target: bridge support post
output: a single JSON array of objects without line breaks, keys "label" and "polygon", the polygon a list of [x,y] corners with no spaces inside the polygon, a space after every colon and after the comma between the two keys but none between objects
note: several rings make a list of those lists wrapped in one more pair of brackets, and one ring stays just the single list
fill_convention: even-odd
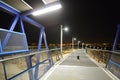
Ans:
[{"label": "bridge support post", "polygon": [[117,30],[116,35],[114,41],[113,47],[112,50],[116,50],[117,48],[117,46],[120,34],[120,24],[117,25]]},{"label": "bridge support post", "polygon": [[[27,67],[29,68],[33,67],[32,66],[31,56],[27,56],[26,59]],[[33,70],[30,70],[29,73],[29,79],[31,80],[35,80]]]},{"label": "bridge support post", "polygon": [[[117,50],[117,46],[120,34],[120,24],[117,25],[117,30],[116,34],[113,45],[112,50],[114,50],[112,51]],[[107,69],[111,60],[112,53],[110,53],[109,56],[106,66]]]}]

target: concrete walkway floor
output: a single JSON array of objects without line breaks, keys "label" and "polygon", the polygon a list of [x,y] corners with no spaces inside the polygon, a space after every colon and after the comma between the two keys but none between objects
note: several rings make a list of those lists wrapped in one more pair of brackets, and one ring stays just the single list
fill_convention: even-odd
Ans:
[{"label": "concrete walkway floor", "polygon": [[[61,62],[51,68],[40,80],[115,80],[113,79],[104,71],[93,62],[87,55],[84,50],[81,49],[81,50],[74,51],[66,58],[62,60],[61,61]],[[79,59],[77,59],[77,56],[79,56]]]}]

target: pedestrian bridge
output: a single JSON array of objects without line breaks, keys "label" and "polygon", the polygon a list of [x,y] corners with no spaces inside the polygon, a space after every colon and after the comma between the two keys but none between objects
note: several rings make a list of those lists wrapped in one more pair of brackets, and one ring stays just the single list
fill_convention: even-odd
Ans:
[{"label": "pedestrian bridge", "polygon": [[[53,49],[49,49],[46,38],[45,27],[41,24],[37,22],[30,17],[32,13],[33,10],[31,10],[32,8],[23,0],[15,0],[11,3],[10,0],[0,0],[0,10],[1,10],[11,15],[12,13],[13,21],[9,21],[12,23],[7,27],[9,27],[7,30],[3,28],[0,28],[0,80],[115,80],[120,79],[120,53],[113,50],[117,50],[117,45],[119,37],[120,30],[120,25],[117,26],[118,28],[114,42],[112,51],[107,50],[93,49],[86,49],[88,48],[83,49],[79,49],[74,51],[72,49],[69,53],[68,56],[65,57],[63,53],[61,54],[59,48]],[[39,35],[37,44],[37,51],[31,51],[28,47],[27,35],[26,35],[24,26],[29,27],[24,25],[24,21],[25,21],[30,24],[31,24],[39,29]],[[16,31],[15,28],[17,29],[17,23],[19,23],[20,31],[21,32]],[[42,44],[46,45],[45,46],[44,49],[42,49]],[[53,1],[57,1],[53,4],[58,4],[58,2],[59,1],[55,0]]]}]

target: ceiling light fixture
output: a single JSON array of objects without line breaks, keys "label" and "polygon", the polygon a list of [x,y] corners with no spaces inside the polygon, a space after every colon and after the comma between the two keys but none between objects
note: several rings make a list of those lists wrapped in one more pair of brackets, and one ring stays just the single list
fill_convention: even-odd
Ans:
[{"label": "ceiling light fixture", "polygon": [[63,7],[62,6],[61,4],[54,4],[56,5],[52,5],[43,9],[36,11],[31,14],[34,16],[41,15],[46,13],[54,11],[59,9]]}]

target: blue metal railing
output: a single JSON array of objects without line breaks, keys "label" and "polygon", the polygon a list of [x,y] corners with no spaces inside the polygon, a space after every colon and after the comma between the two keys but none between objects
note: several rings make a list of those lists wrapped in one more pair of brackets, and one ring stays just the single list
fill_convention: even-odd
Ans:
[{"label": "blue metal railing", "polygon": [[[35,69],[38,67],[41,69],[45,69],[43,70],[39,70],[43,73],[40,73],[38,78],[37,78],[38,80],[41,76],[42,78],[42,74],[43,76],[44,74],[51,66],[51,64],[50,66],[48,61],[50,60],[46,58],[47,59],[42,59],[44,60],[40,59],[42,60],[37,64],[33,65],[31,68],[27,68],[17,74],[12,75],[11,77],[7,76],[8,74],[6,71],[7,80],[17,80],[17,79],[22,77],[20,76],[24,76],[27,77],[28,79],[29,80],[30,80],[29,76],[32,76],[33,76],[33,80],[36,80],[34,73],[35,73]],[[2,62],[6,63],[4,64],[7,65],[7,63],[11,63],[13,59],[14,62],[16,59],[16,62],[18,58],[19,59],[22,61],[22,58],[27,58],[25,57],[32,56],[33,57],[37,54],[41,54],[42,55],[43,53],[43,56],[40,57],[46,56],[45,52],[46,54],[49,50],[51,52],[51,56],[54,57],[56,57],[56,53],[52,53],[52,51],[58,51],[58,56],[60,53],[59,54],[60,51],[59,50],[61,49],[57,48],[55,49],[48,50],[33,52],[34,53],[20,55],[15,57],[15,55],[14,55],[10,58],[1,59],[0,62],[1,63]],[[30,75],[30,72],[33,72],[33,75]],[[28,76],[25,76],[27,73]],[[32,63],[34,63],[33,61]]]},{"label": "blue metal railing", "polygon": [[[97,59],[98,62],[103,62],[105,65],[106,63],[105,68],[107,69],[113,74],[120,79],[120,61],[119,63],[120,59],[120,52],[118,51],[102,50],[103,49],[87,49],[88,54],[94,58],[95,60],[97,57],[98,61]],[[117,56],[117,58],[114,57]],[[91,51],[93,52],[90,52]],[[114,59],[113,60],[113,58],[114,58]]]}]

